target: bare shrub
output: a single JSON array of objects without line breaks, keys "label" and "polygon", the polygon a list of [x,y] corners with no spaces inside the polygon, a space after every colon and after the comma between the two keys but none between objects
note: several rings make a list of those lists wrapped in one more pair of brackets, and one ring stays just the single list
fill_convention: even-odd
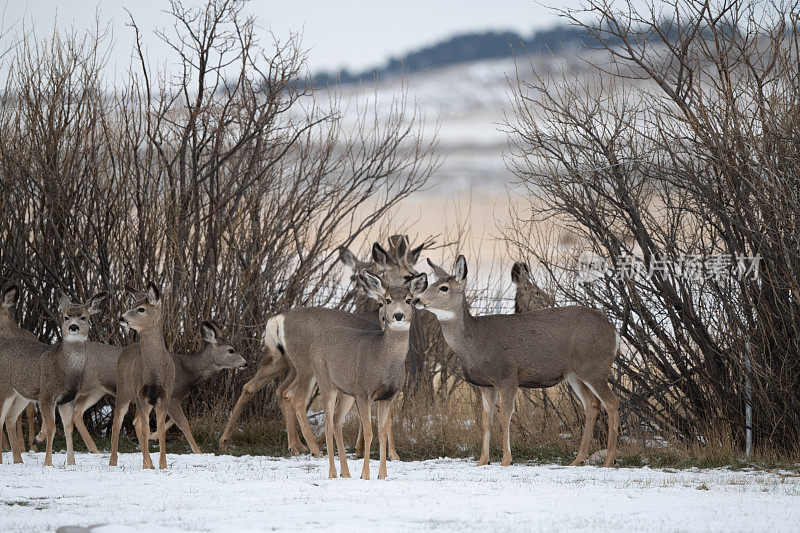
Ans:
[{"label": "bare shrub", "polygon": [[[82,296],[104,288],[121,297],[124,283],[140,286],[144,280],[156,280],[166,291],[166,338],[170,351],[191,352],[201,343],[200,320],[213,318],[228,326],[231,339],[251,363],[260,360],[262,326],[270,315],[299,304],[329,304],[340,281],[335,249],[365,233],[401,200],[424,186],[436,165],[431,140],[423,141],[419,115],[399,93],[383,115],[367,105],[346,126],[337,94],[321,94],[309,84],[303,51],[297,37],[261,45],[256,38],[254,20],[244,14],[242,1],[213,0],[203,7],[187,8],[177,0],[168,4],[174,27],[159,36],[173,48],[176,66],[154,72],[143,53],[138,28],[132,19],[135,60],[123,84],[111,87],[102,52],[107,36],[54,34],[50,42],[24,36],[9,45],[7,83],[0,97],[0,158],[2,197],[0,224],[0,280],[13,280],[24,288],[22,322],[45,340],[56,336],[47,314],[56,290]],[[244,375],[226,375],[208,381],[192,395],[190,411],[196,415],[213,409],[222,416],[244,382]],[[108,318],[97,328],[103,341],[125,342],[115,320]],[[270,390],[248,408],[263,417],[275,414]],[[118,316],[122,302],[111,300],[110,317]]]},{"label": "bare shrub", "polygon": [[[623,396],[622,412],[628,430],[705,443],[721,425],[741,446],[746,428],[745,401],[752,386],[753,428],[758,445],[794,453],[800,440],[800,308],[797,303],[800,262],[798,165],[800,128],[798,3],[672,1],[639,9],[638,4],[586,0],[582,14],[561,13],[604,45],[605,57],[595,53],[584,76],[539,75],[534,62],[511,83],[513,114],[508,120],[511,149],[508,165],[519,179],[517,190],[528,202],[516,211],[506,236],[520,254],[535,258],[556,291],[556,301],[581,303],[603,309],[618,324],[626,346],[617,362],[616,390]],[[591,283],[576,278],[576,260],[581,250],[605,259],[617,274],[629,267],[626,257],[642,262],[645,274],[621,277],[609,271]],[[574,237],[568,245],[553,238],[539,247],[529,231],[545,219]],[[721,271],[704,262],[698,276],[687,276],[688,258],[714,258],[726,262]],[[739,256],[761,256],[759,276],[741,275],[752,263],[738,264]]]}]

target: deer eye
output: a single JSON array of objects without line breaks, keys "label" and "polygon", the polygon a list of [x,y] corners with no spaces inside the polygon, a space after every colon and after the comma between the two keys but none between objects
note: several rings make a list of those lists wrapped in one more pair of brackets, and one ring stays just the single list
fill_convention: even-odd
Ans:
[{"label": "deer eye", "polygon": [[403,276],[403,277],[405,281],[410,281],[415,276],[408,274],[406,275]]},{"label": "deer eye", "polygon": [[407,298],[405,302],[408,304],[411,304],[411,299],[409,298],[408,300]]},{"label": "deer eye", "polygon": [[228,349],[228,354],[234,354],[235,352],[235,350],[231,348]]},{"label": "deer eye", "polygon": [[390,299],[386,299],[385,302],[387,304],[391,304],[391,300]]},{"label": "deer eye", "polygon": [[449,287],[445,285],[441,286],[440,285],[439,290],[442,292],[447,292],[449,289]]},{"label": "deer eye", "polygon": [[84,316],[82,316],[80,317],[81,321],[85,322],[86,321],[86,317]]},{"label": "deer eye", "polygon": [[136,310],[140,313],[145,313],[145,311],[146,311],[144,307],[141,307]]}]

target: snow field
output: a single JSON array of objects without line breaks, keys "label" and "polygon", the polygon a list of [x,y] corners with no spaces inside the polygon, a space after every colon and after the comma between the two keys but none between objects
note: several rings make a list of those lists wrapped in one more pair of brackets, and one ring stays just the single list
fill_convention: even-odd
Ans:
[{"label": "snow field", "polygon": [[[53,468],[42,467],[44,454],[26,453],[23,465],[0,464],[0,531],[46,531],[62,526],[91,526],[94,533],[133,531],[285,531],[308,530],[342,531],[493,530],[515,531],[548,530],[726,531],[797,530],[800,525],[800,479],[760,471],[631,469],[518,464],[505,468],[495,464],[477,468],[472,460],[452,459],[389,463],[387,481],[377,481],[378,460],[371,461],[372,480],[327,479],[327,459],[197,455],[170,455],[167,471],[142,471],[140,454],[120,454],[120,468],[108,467],[108,455],[77,454],[77,466],[65,466],[64,454],[56,454]],[[359,475],[362,461],[349,460],[351,473]]]}]

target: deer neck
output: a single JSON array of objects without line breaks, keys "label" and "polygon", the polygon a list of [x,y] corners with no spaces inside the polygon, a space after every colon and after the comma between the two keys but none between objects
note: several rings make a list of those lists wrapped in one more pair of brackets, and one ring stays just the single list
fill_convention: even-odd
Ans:
[{"label": "deer neck", "polygon": [[79,383],[82,378],[86,364],[87,358],[87,340],[75,340],[63,339],[61,345],[56,355],[58,359],[59,364],[63,369],[69,382],[75,382]]},{"label": "deer neck", "polygon": [[13,326],[17,325],[12,321],[10,316],[7,313],[0,311],[0,337],[4,336],[7,332],[13,331]]},{"label": "deer neck", "polygon": [[210,377],[213,373],[212,363],[210,365],[210,357],[205,354],[205,348],[198,352],[193,354],[178,356],[179,363],[187,375],[187,381],[196,384]]},{"label": "deer neck", "polygon": [[382,338],[383,348],[382,353],[387,354],[388,358],[393,359],[400,357],[404,359],[407,355],[409,348],[409,335],[410,329],[398,329],[388,327],[384,322],[381,336]]},{"label": "deer neck", "polygon": [[471,345],[470,339],[474,318],[471,314],[465,296],[462,296],[462,300],[460,308],[455,310],[452,317],[444,318],[439,318],[442,333],[447,343],[460,357],[468,352]]},{"label": "deer neck", "polygon": [[153,326],[138,332],[141,351],[141,355],[144,361],[148,363],[156,363],[161,361],[165,356],[169,356],[165,344],[163,333],[163,321],[159,321]]}]

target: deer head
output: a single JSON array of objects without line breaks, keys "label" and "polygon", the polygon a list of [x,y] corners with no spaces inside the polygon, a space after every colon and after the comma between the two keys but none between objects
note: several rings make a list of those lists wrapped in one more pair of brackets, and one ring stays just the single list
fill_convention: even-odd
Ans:
[{"label": "deer head", "polygon": [[381,277],[377,276],[364,269],[359,276],[359,282],[367,296],[377,301],[381,309],[381,316],[385,326],[391,329],[409,330],[413,309],[412,301],[424,292],[427,286],[427,275],[423,273],[417,275],[400,285],[391,285]]},{"label": "deer head", "polygon": [[434,283],[430,284],[424,292],[413,301],[416,308],[428,310],[433,313],[441,320],[453,319],[461,308],[465,299],[465,282],[467,274],[466,261],[464,255],[459,255],[456,261],[452,275],[428,259],[428,263],[437,279]]},{"label": "deer head", "polygon": [[225,369],[242,369],[246,367],[246,360],[237,352],[233,346],[227,343],[222,334],[219,325],[212,321],[204,321],[201,325],[201,329],[203,338],[207,344],[200,356],[206,359],[208,366],[211,371],[215,371]]},{"label": "deer head", "polygon": [[108,293],[104,291],[93,296],[90,300],[83,304],[72,302],[70,298],[62,293],[59,297],[58,304],[59,315],[61,318],[61,327],[62,339],[70,341],[85,341],[88,339],[89,327],[89,317],[94,314],[100,312],[100,306],[107,297]]},{"label": "deer head", "polygon": [[119,322],[125,329],[132,328],[137,331],[142,331],[161,324],[162,320],[162,305],[161,292],[153,282],[149,282],[146,290],[143,294],[128,287],[125,288],[135,299],[129,309],[119,317]]}]

